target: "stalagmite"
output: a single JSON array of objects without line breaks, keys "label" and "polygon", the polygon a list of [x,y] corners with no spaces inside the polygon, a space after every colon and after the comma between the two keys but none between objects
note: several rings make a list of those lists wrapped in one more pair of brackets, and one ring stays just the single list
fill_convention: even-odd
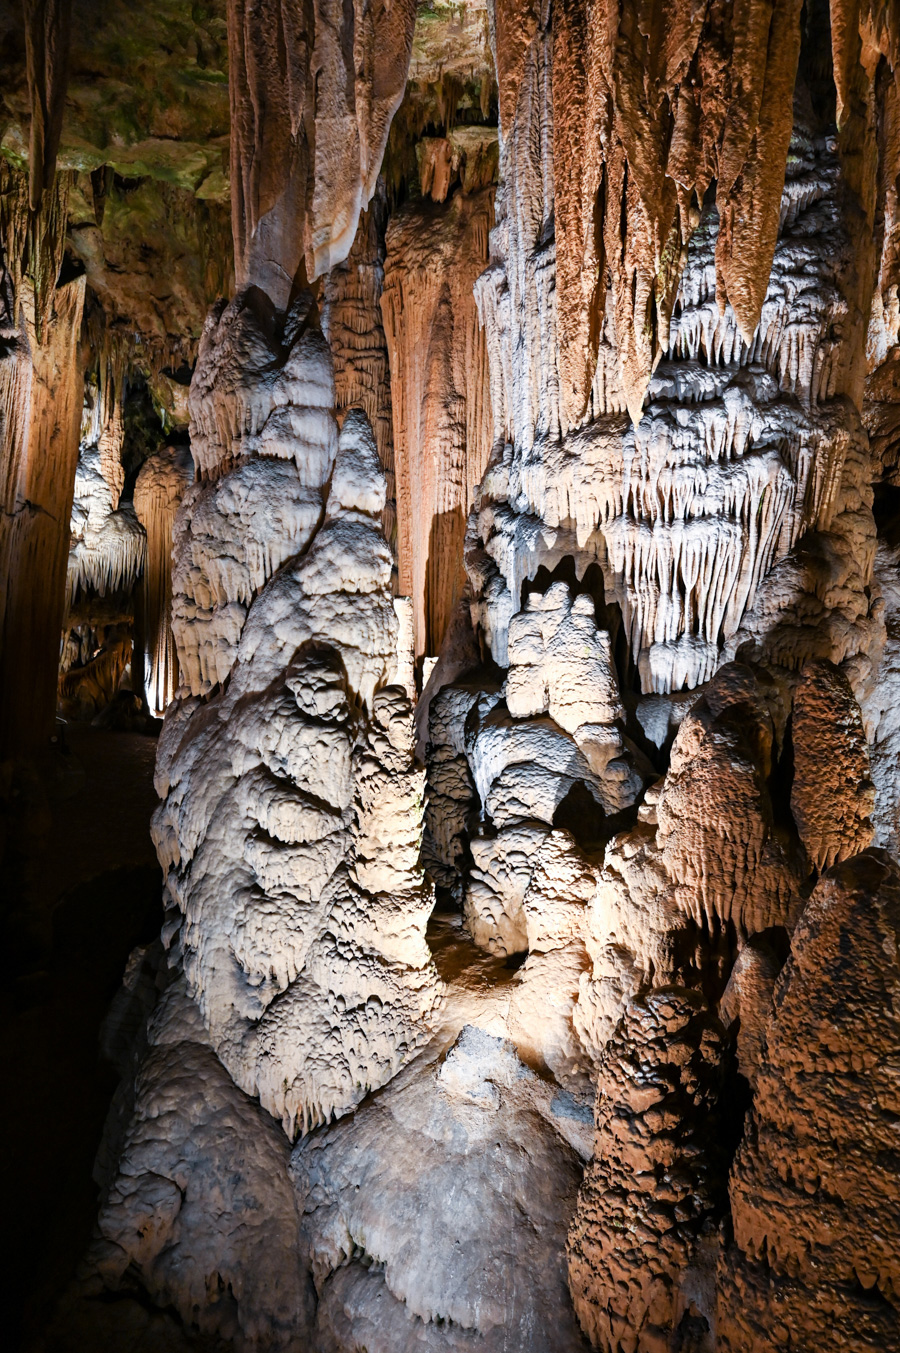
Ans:
[{"label": "stalagmite", "polygon": [[142,584],[143,601],[141,619],[144,670],[143,674],[144,692],[153,715],[161,717],[180,684],[174,635],[171,626],[172,590],[171,574],[173,529],[176,512],[185,491],[193,478],[193,463],[188,449],[172,445],[150,458],[142,466],[135,485],[134,498],[135,512],[146,533],[147,542]]},{"label": "stalagmite", "polygon": [[876,1350],[896,1347],[900,1285],[896,1239],[900,1201],[894,1164],[896,1146],[898,1014],[889,993],[897,986],[900,927],[900,880],[896,864],[880,851],[868,851],[830,871],[817,886],[794,935],[791,957],[780,979],[766,1035],[766,1057],[758,1076],[752,1119],[730,1177],[735,1244],[722,1259],[719,1304],[720,1347],[730,1351],[786,1347]]},{"label": "stalagmite", "polygon": [[[423,938],[430,898],[416,864],[421,835],[422,773],[413,767],[410,700],[388,683],[397,667],[398,623],[390,596],[391,558],[379,526],[386,491],[371,430],[361,411],[349,412],[338,440],[334,438],[331,357],[317,328],[303,323],[281,370],[246,388],[257,419],[228,420],[234,355],[245,341],[261,342],[258,322],[239,310],[223,315],[203,349],[192,393],[193,444],[201,474],[230,461],[235,425],[243,430],[243,446],[267,449],[213,482],[220,539],[235,539],[235,525],[253,509],[244,489],[249,469],[289,471],[311,507],[302,540],[293,535],[293,517],[256,518],[263,538],[245,564],[203,556],[220,589],[211,613],[188,613],[177,595],[175,633],[187,688],[167,716],[156,781],[164,800],[155,818],[154,835],[167,878],[171,921],[166,925],[217,1053],[241,1088],[258,1096],[292,1136],[353,1108],[367,1091],[389,1079],[424,1037],[441,989]],[[203,483],[185,496],[176,559],[199,559],[209,537],[197,530]],[[204,676],[204,646],[222,637],[220,616],[239,607],[237,629],[216,655],[219,692]],[[312,320],[309,297],[297,319]],[[236,833],[246,846],[235,854]],[[286,555],[292,561],[271,577]]]},{"label": "stalagmite", "polygon": [[721,1085],[722,1030],[699,993],[663,987],[630,1004],[605,1051],[598,1072],[594,1159],[586,1174],[568,1243],[569,1283],[578,1317],[593,1347],[605,1350],[662,1348],[714,1320],[712,1274],[717,1223],[725,1204],[721,1167],[716,1148],[718,1099]]},{"label": "stalagmite", "polygon": [[791,807],[801,838],[814,866],[821,870],[861,852],[872,842],[871,816],[875,791],[870,775],[869,758],[860,711],[847,679],[830,664],[819,662],[805,665],[794,696],[792,722],[794,753],[794,776],[791,793]]},{"label": "stalagmite", "polygon": [[[674,901],[698,923],[714,929],[733,926],[743,935],[775,926],[792,927],[800,906],[799,881],[776,829],[767,783],[771,767],[773,736],[771,720],[751,671],[734,664],[722,668],[683,722],[676,737],[669,768],[657,805],[658,837],[663,864],[674,885]],[[801,756],[813,753],[814,741],[802,747]]]}]

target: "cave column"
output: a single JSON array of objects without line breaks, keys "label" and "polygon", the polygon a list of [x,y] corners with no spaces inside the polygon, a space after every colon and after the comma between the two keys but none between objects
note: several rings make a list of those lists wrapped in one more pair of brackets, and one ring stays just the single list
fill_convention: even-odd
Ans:
[{"label": "cave column", "polygon": [[5,196],[7,280],[13,310],[7,321],[7,354],[2,361],[2,456],[3,518],[0,541],[0,757],[28,754],[53,734],[60,638],[63,619],[70,522],[83,400],[83,374],[80,343],[85,284],[83,275],[57,285],[65,237],[65,183],[54,187],[37,213],[23,211],[27,187],[17,176]]}]

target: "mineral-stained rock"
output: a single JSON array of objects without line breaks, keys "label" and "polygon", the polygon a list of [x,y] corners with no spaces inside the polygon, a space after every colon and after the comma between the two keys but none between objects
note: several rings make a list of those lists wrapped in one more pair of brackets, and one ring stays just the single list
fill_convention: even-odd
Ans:
[{"label": "mineral-stained rock", "polygon": [[387,487],[383,529],[390,545],[396,550],[396,507],[390,377],[387,346],[381,315],[381,299],[384,282],[386,207],[383,186],[377,190],[368,210],[362,214],[352,249],[346,259],[331,270],[323,280],[322,329],[330,345],[334,362],[335,412],[339,422],[350,408],[362,408],[374,432]]},{"label": "mineral-stained rock", "polygon": [[411,201],[392,217],[388,230],[383,311],[391,365],[398,527],[399,591],[414,598],[416,655],[436,655],[464,585],[463,544],[473,488],[482,475],[490,448],[491,418],[485,341],[472,294],[473,283],[487,262],[488,235],[493,217],[490,189],[469,196],[457,191],[446,205]]},{"label": "mineral-stained rock", "polygon": [[583,934],[592,966],[580,977],[578,1001],[573,1013],[574,1027],[590,1060],[597,1063],[630,998],[646,986],[675,981],[684,960],[679,951],[679,935],[686,930],[686,920],[677,909],[656,841],[655,825],[640,823],[633,831],[620,833],[608,844],[595,891],[589,901]]},{"label": "mineral-stained rock", "polygon": [[794,695],[792,725],[794,772],[791,794],[791,809],[812,865],[820,870],[856,854],[871,844],[875,788],[870,776],[869,757],[862,717],[848,680],[829,662],[820,661],[808,663],[803,669]]},{"label": "mineral-stained rock", "polygon": [[72,0],[24,0],[26,64],[31,113],[29,201],[32,211],[39,211],[44,190],[52,188],[64,114],[72,14]]},{"label": "mineral-stained rock", "polygon": [[136,481],[134,496],[135,511],[147,535],[147,554],[142,583],[141,632],[144,668],[143,675],[144,690],[152,715],[161,716],[180,684],[177,655],[171,623],[172,599],[172,550],[175,515],[182,498],[193,477],[193,462],[187,447],[173,446],[157,452],[144,463]]},{"label": "mineral-stained rock", "polygon": [[555,17],[553,109],[561,396],[568,423],[581,416],[591,392],[604,300],[604,255],[614,261],[610,301],[618,337],[621,377],[632,419],[638,423],[646,386],[666,337],[687,243],[711,180],[716,180],[720,229],[716,253],[716,276],[723,306],[727,296],[745,340],[750,341],[760,317],[776,240],[785,161],[792,123],[791,99],[800,45],[800,3],[746,4],[735,11],[725,2],[706,7],[651,5],[639,12],[632,4],[595,5],[569,0]]},{"label": "mineral-stained rock", "polygon": [[754,935],[742,946],[735,961],[719,1006],[720,1017],[729,1030],[736,1025],[736,1051],[739,1071],[753,1086],[766,1059],[765,1032],[772,1014],[773,993],[781,966],[775,951],[764,935]]},{"label": "mineral-stained rock", "polygon": [[[730,305],[723,304],[720,215],[708,204],[693,228],[667,331],[666,354],[646,377],[647,406],[637,426],[630,427],[619,366],[620,334],[608,315],[601,330],[588,405],[577,416],[563,404],[556,263],[561,218],[547,173],[547,146],[553,127],[548,104],[549,56],[543,34],[529,50],[515,130],[505,141],[497,226],[491,236],[491,264],[475,286],[490,359],[495,453],[481,486],[467,550],[476,621],[498,664],[507,666],[506,632],[526,579],[570,554],[579,575],[594,561],[604,569],[608,597],[618,600],[645,694],[700,685],[737,646],[742,617],[763,606],[761,655],[828,656],[840,662],[869,643],[874,528],[857,462],[863,456],[857,411],[842,395],[853,387],[862,335],[854,324],[852,231],[840,209],[839,164],[833,141],[813,131],[799,103],[772,264],[753,278],[768,280],[757,328],[746,333]],[[829,560],[797,589],[797,621],[786,615],[784,589],[766,601],[767,576],[813,532],[837,535]],[[819,626],[821,649],[804,650],[794,628]],[[570,154],[564,173],[578,177],[583,158]],[[626,306],[650,303],[628,287],[624,291]],[[565,310],[566,325],[579,327],[577,304]],[[578,250],[592,248],[590,230],[578,234]],[[663,342],[651,326],[639,342]],[[669,285],[662,262],[653,287]],[[786,637],[776,655],[769,631]],[[620,218],[632,222],[631,195]],[[585,284],[579,264],[571,285]],[[629,195],[644,191],[629,178]],[[577,344],[570,360],[581,370]]]},{"label": "mineral-stained rock", "polygon": [[673,898],[689,917],[713,928],[734,925],[742,935],[774,926],[791,926],[800,907],[799,882],[776,832],[768,787],[773,741],[773,724],[752,671],[738,663],[722,667],[681,725],[673,746],[670,764],[657,807],[661,859],[674,885]]},{"label": "mineral-stained rock", "polygon": [[714,1325],[714,1272],[717,1225],[725,1204],[721,1161],[717,1159],[717,1109],[722,1073],[723,1032],[700,993],[660,987],[629,1003],[598,1068],[594,1158],[586,1172],[568,1242],[569,1285],[578,1318],[593,1346],[605,1350],[663,1348],[694,1326],[708,1330]]},{"label": "mineral-stained rock", "polygon": [[900,1271],[896,1238],[900,1224],[900,1201],[896,1165],[896,1124],[900,1110],[896,1064],[900,1027],[895,996],[900,980],[900,872],[883,851],[870,850],[835,867],[819,882],[794,933],[790,957],[776,988],[774,1010],[766,1032],[766,1055],[758,1074],[751,1118],[731,1174],[730,1189],[735,1243],[721,1262],[718,1328],[723,1350],[797,1348],[883,1350],[900,1345]]},{"label": "mineral-stained rock", "polygon": [[51,735],[54,724],[60,636],[63,624],[69,531],[84,393],[80,338],[86,288],[83,277],[61,278],[68,185],[65,176],[58,175],[52,189],[43,193],[39,212],[30,211],[27,179],[4,160],[0,168],[0,322],[3,338],[0,378],[0,578],[0,682],[4,692],[0,710],[0,756],[27,754]]}]

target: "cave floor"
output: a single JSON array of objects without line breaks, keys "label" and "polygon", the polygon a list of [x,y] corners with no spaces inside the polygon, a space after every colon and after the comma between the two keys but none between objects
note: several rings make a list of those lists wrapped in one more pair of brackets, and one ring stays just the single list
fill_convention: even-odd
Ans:
[{"label": "cave floor", "polygon": [[21,771],[8,798],[2,918],[4,960],[0,985],[0,1073],[7,1094],[2,1133],[2,1186],[11,1249],[3,1269],[4,1308],[14,1347],[28,1347],[71,1277],[90,1237],[98,1199],[91,1170],[117,1076],[99,1054],[98,1031],[132,948],[156,938],[161,918],[161,878],[149,834],[149,818],[157,802],[152,782],[156,738],[68,724],[61,744],[48,751],[41,764]]}]

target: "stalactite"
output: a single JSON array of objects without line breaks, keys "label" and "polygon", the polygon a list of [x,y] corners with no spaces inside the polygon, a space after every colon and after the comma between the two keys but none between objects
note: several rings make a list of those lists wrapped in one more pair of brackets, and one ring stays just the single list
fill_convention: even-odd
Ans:
[{"label": "stalactite", "polygon": [[800,0],[751,0],[700,7],[687,0],[674,5],[660,1],[640,8],[624,0],[570,0],[554,19],[554,149],[561,402],[566,425],[579,421],[587,404],[599,345],[599,319],[605,300],[604,256],[608,259],[622,383],[632,421],[638,423],[649,378],[668,343],[668,330],[687,245],[709,185],[714,179],[721,225],[716,248],[717,293],[720,306],[730,303],[743,337],[749,342],[758,323],[776,240],[785,163],[792,122],[791,99],[800,46]]},{"label": "stalactite", "polygon": [[472,295],[473,282],[487,261],[487,245],[492,216],[489,189],[468,196],[458,191],[447,205],[413,202],[393,216],[388,230],[383,309],[391,368],[401,594],[413,596],[416,656],[437,654],[463,585],[463,539],[473,491],[483,472],[490,445],[491,420],[485,344]]},{"label": "stalactite", "polygon": [[415,12],[414,0],[370,6],[359,0],[348,14],[336,0],[307,0],[301,8],[276,0],[230,0],[228,12],[232,133],[232,207],[237,285],[260,284],[282,309],[287,304],[298,265],[303,259],[306,277],[311,280],[338,264],[352,248],[359,216],[373,195],[391,121],[403,96],[410,56]]},{"label": "stalactite", "polygon": [[122,460],[125,433],[124,416],[124,405],[126,357],[123,345],[113,342],[101,356],[99,379],[99,405],[98,412],[100,427],[98,443],[100,454],[100,469],[109,487],[113,509],[117,509],[125,481],[125,472]]},{"label": "stalactite", "polygon": [[143,678],[144,692],[152,714],[160,718],[180,685],[176,647],[171,624],[172,590],[172,546],[175,515],[185,491],[193,476],[193,463],[186,447],[168,447],[148,459],[141,468],[135,488],[134,499],[135,510],[147,536],[146,561],[142,576],[141,643],[143,651]]},{"label": "stalactite", "polygon": [[[496,436],[515,440],[481,484],[479,513],[468,554],[478,616],[496,659],[505,666],[505,631],[526,577],[571,552],[582,571],[593,558],[600,562],[619,601],[644,690],[667,691],[709,680],[754,605],[764,579],[810,529],[828,530],[839,516],[855,530],[841,475],[853,479],[863,436],[853,407],[840,399],[857,388],[868,300],[863,298],[855,262],[856,225],[842,212],[839,161],[830,138],[812,135],[797,122],[782,197],[780,226],[759,325],[748,343],[730,305],[720,308],[717,259],[722,221],[709,205],[690,241],[669,327],[669,357],[655,370],[643,419],[630,429],[621,417],[625,397],[615,369],[618,328],[607,314],[590,407],[581,429],[567,431],[552,343],[559,316],[551,253],[535,247],[544,230],[534,206],[550,110],[537,47],[529,80],[531,123],[523,94],[510,162],[514,167],[502,206],[508,249],[475,284],[490,355]],[[865,567],[859,576],[860,620],[867,612]],[[807,251],[811,231],[822,243],[813,261]],[[811,656],[799,642],[795,661]],[[849,644],[864,642],[861,629]]]},{"label": "stalactite", "polygon": [[71,27],[72,0],[23,0],[25,23],[25,42],[28,85],[31,103],[31,122],[29,152],[29,204],[34,213],[40,209],[43,193],[53,188],[64,112]]},{"label": "stalactite", "polygon": [[97,445],[86,445],[80,449],[76,471],[66,583],[66,610],[71,610],[82,594],[93,593],[100,597],[117,592],[130,592],[144,567],[146,540],[131,503],[114,507],[108,483],[102,472],[102,453]]}]

